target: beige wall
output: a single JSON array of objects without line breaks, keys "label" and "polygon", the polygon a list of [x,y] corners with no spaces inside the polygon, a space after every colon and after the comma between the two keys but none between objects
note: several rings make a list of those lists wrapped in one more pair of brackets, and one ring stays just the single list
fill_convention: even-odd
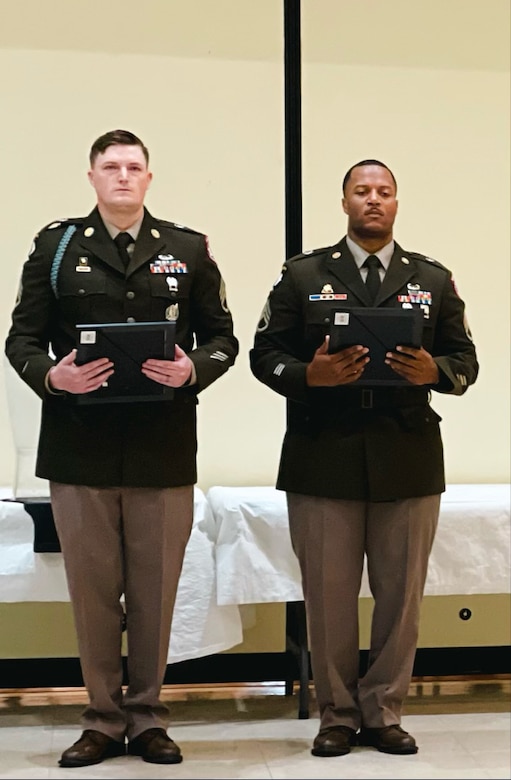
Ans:
[{"label": "beige wall", "polygon": [[[247,354],[262,305],[284,259],[283,3],[276,0],[98,0],[18,0],[1,9],[0,55],[3,156],[0,312],[2,341],[7,331],[21,267],[37,228],[57,218],[87,213],[93,205],[93,193],[86,180],[88,147],[101,132],[123,126],[139,134],[151,149],[154,180],[146,203],[154,214],[207,232],[223,273],[241,347],[239,361],[227,375],[203,394],[199,408],[199,486],[274,484],[284,423],[284,402],[250,376]],[[335,242],[346,230],[340,207],[340,182],[347,167],[362,157],[381,157],[392,167],[399,181],[400,207],[395,236],[405,248],[429,253],[453,269],[468,312],[481,363],[481,378],[464,398],[435,398],[435,408],[443,415],[448,479],[452,482],[497,482],[509,480],[509,5],[507,0],[430,0],[424,3],[407,0],[302,0],[303,79],[304,249]],[[12,484],[14,456],[3,378],[0,374],[0,485]]]}]

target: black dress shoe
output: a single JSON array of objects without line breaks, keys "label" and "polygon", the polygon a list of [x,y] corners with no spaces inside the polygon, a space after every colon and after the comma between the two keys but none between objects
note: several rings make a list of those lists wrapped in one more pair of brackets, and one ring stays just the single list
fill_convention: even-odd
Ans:
[{"label": "black dress shoe", "polygon": [[126,752],[125,743],[116,741],[103,733],[95,730],[85,730],[80,738],[71,747],[64,751],[58,763],[62,767],[81,767],[100,763],[106,759],[125,755]]},{"label": "black dress shoe", "polygon": [[313,756],[329,757],[340,756],[348,754],[356,743],[356,731],[348,726],[338,725],[320,731],[314,740],[311,752]]},{"label": "black dress shoe", "polygon": [[140,756],[144,761],[159,764],[176,764],[182,762],[182,757],[180,749],[162,728],[153,728],[145,731],[140,734],[134,739],[128,743],[128,754],[133,755]]},{"label": "black dress shoe", "polygon": [[362,728],[359,734],[358,740],[360,745],[371,746],[376,748],[381,752],[393,754],[414,754],[418,752],[418,748],[416,744],[415,739],[398,725],[387,726],[389,727],[377,728]]}]

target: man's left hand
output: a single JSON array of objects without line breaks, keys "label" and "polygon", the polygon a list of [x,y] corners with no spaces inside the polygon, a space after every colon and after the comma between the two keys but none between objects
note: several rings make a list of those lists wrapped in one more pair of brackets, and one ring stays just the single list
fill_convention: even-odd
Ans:
[{"label": "man's left hand", "polygon": [[175,358],[173,361],[169,360],[149,359],[142,364],[142,372],[145,376],[154,381],[164,385],[176,388],[183,386],[191,378],[193,369],[193,363],[186,353],[177,345],[175,347]]},{"label": "man's left hand", "polygon": [[439,370],[431,355],[421,347],[420,349],[402,346],[397,346],[395,352],[387,352],[385,363],[391,367],[398,375],[404,378],[414,385],[435,385],[439,380]]}]

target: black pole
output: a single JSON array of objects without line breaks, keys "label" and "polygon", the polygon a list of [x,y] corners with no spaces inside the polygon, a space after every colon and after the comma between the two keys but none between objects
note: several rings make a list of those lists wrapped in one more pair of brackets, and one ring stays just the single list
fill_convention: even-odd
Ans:
[{"label": "black pole", "polygon": [[[301,138],[301,29],[300,0],[284,0],[284,53],[285,75],[285,221],[286,259],[302,252],[302,161]],[[299,693],[299,709],[298,718],[309,718],[309,687],[310,672],[306,620],[303,602],[297,603],[292,602],[287,604],[286,613],[286,627],[287,649],[298,663]],[[286,681],[286,694],[292,693],[296,662],[290,665],[289,677]]]},{"label": "black pole", "polygon": [[285,76],[285,195],[286,217],[286,259],[302,252],[302,162],[301,139],[301,23],[300,0],[284,0],[284,54]]}]

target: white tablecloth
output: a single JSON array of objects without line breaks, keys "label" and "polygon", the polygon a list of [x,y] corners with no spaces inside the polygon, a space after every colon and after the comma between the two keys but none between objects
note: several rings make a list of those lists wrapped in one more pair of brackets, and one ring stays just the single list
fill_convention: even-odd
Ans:
[{"label": "white tablecloth", "polygon": [[[176,601],[168,659],[170,663],[202,657],[228,649],[242,642],[242,622],[239,608],[234,605],[219,605],[216,595],[215,525],[210,508],[202,491],[196,487],[194,498],[194,524],[187,547]],[[0,602],[40,601],[44,602],[69,601],[69,596],[61,553],[33,553],[34,530],[33,521],[24,508],[22,503],[0,502]],[[10,497],[12,492],[0,489],[0,497]]]},{"label": "white tablecloth", "polygon": [[[285,494],[272,487],[230,487],[214,486],[204,495],[200,488],[195,490],[194,525],[187,548],[177,598],[169,650],[169,663],[201,657],[226,650],[242,642],[242,614],[238,605],[272,602],[299,601],[303,599],[298,563],[290,544]],[[510,593],[510,486],[506,484],[452,484],[442,496],[440,520],[430,560],[425,595]],[[61,553],[33,553],[33,521],[20,503],[0,502],[0,602],[69,601]],[[370,596],[366,570],[364,572],[360,596]],[[0,489],[0,497],[12,495],[9,491]]]},{"label": "white tablecloth", "polygon": [[[272,487],[230,487],[216,486],[209,489],[207,496],[216,524],[217,597],[219,605],[295,601],[303,600],[298,563],[290,544],[285,493]],[[510,589],[510,484],[450,484],[442,496],[440,520],[430,560],[425,595],[509,593]],[[364,570],[361,597],[370,596],[367,574]]]}]

